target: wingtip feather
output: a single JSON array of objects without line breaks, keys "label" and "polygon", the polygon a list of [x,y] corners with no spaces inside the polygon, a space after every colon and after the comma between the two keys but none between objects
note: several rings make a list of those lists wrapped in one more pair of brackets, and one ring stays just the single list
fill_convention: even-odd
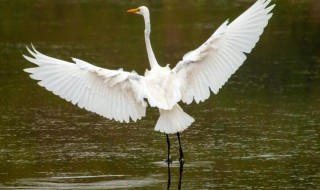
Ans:
[{"label": "wingtip feather", "polygon": [[34,68],[27,68],[22,70],[27,73],[32,73],[30,74],[34,73]]},{"label": "wingtip feather", "polygon": [[24,58],[30,62],[35,63],[33,64],[39,65],[39,64],[36,60],[36,59],[29,57],[25,55],[22,55]]},{"label": "wingtip feather", "polygon": [[31,42],[31,46],[34,52],[37,53],[38,53],[36,49],[35,48]]},{"label": "wingtip feather", "polygon": [[268,20],[273,16],[273,13],[270,13],[267,15],[268,17],[267,16]]},{"label": "wingtip feather", "polygon": [[273,10],[276,5],[277,4],[274,4],[266,8],[267,12],[268,13],[269,13]]},{"label": "wingtip feather", "polygon": [[26,47],[27,51],[34,57],[36,57],[35,51],[34,53],[27,45]]}]

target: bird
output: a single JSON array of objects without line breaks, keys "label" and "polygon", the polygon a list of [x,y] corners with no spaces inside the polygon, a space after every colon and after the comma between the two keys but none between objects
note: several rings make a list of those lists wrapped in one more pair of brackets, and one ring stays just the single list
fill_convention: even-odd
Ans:
[{"label": "bird", "polygon": [[73,62],[65,61],[48,56],[37,51],[31,43],[32,48],[26,47],[30,55],[22,55],[25,59],[35,64],[35,67],[23,69],[32,79],[37,80],[39,85],[77,106],[102,116],[106,118],[121,122],[135,122],[145,116],[147,106],[158,108],[160,113],[154,129],[166,135],[168,150],[166,161],[168,163],[172,162],[170,151],[170,142],[169,135],[176,134],[179,142],[179,161],[183,163],[184,159],[180,138],[180,134],[190,126],[195,120],[178,105],[182,102],[188,105],[194,102],[198,104],[207,100],[212,93],[217,94],[220,89],[243,63],[258,41],[273,14],[272,10],[276,4],[270,5],[271,0],[257,0],[251,7],[230,23],[227,19],[201,46],[185,54],[172,70],[169,65],[161,66],[154,55],[150,40],[151,27],[149,9],[144,5],[126,12],[140,15],[144,18],[145,28],[144,32],[145,42],[150,68],[145,71],[144,75],[140,75],[134,71],[128,72],[122,69],[116,70],[105,69],[76,58],[72,58]]}]

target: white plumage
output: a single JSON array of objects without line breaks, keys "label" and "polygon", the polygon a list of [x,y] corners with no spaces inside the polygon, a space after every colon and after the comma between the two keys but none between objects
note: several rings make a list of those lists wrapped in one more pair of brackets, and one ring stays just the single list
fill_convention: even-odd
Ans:
[{"label": "white plumage", "polygon": [[149,37],[150,33],[150,27],[149,10],[144,6],[127,11],[144,16],[145,23],[145,39],[151,70],[145,72],[145,76],[141,76],[133,72],[127,72],[120,70],[109,70],[98,67],[81,60],[73,58],[74,63],[67,62],[44,55],[34,49],[28,51],[34,57],[23,56],[29,61],[37,65],[33,68],[25,69],[33,79],[38,80],[39,85],[79,107],[96,113],[107,118],[122,122],[136,121],[146,115],[147,100],[150,106],[159,108],[160,117],[156,125],[155,130],[168,134],[181,132],[193,123],[194,119],[183,111],[177,103],[181,101],[190,105],[194,99],[196,103],[202,102],[209,98],[211,91],[216,94],[238,68],[242,65],[246,58],[245,53],[250,53],[257,42],[272,15],[271,11],[275,5],[268,6],[272,0],[258,0],[253,6],[228,25],[228,21],[222,24],[207,41],[198,48],[186,54],[180,62],[171,70],[168,66],[164,67],[159,66],[153,53]]}]

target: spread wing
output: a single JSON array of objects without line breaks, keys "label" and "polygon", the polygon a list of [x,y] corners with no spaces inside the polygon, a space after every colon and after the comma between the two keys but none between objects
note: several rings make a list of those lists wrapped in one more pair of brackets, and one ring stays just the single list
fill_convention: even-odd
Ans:
[{"label": "spread wing", "polygon": [[93,112],[110,119],[114,119],[121,122],[129,122],[131,118],[134,122],[145,115],[147,103],[142,99],[145,97],[144,88],[144,78],[135,73],[131,73],[120,70],[110,70],[101,68],[90,64],[81,60],[73,58],[75,64],[50,57],[40,53],[33,48],[33,51],[27,48],[29,52],[34,58],[23,56],[29,61],[37,65],[37,67],[25,69],[24,71],[30,73],[31,79],[39,80],[38,84],[43,87],[64,99],[80,107]]},{"label": "spread wing", "polygon": [[246,59],[245,53],[250,53],[254,47],[267,24],[272,15],[271,11],[275,5],[267,7],[272,0],[259,0],[229,25],[227,21],[220,26],[208,40],[197,49],[186,54],[173,70],[175,71],[181,83],[182,101],[188,104],[192,103],[193,99],[198,103],[207,99],[210,95],[209,87],[213,93],[217,94],[219,90],[227,81],[230,77],[243,63]]}]

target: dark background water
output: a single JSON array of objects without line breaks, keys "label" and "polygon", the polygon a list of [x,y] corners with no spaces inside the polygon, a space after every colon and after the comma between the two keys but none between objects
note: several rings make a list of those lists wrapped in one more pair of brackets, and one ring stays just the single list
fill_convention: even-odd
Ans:
[{"label": "dark background water", "polygon": [[[49,189],[167,189],[168,169],[163,160],[166,156],[166,135],[153,131],[158,115],[158,109],[147,109],[147,117],[136,123],[123,124],[108,120],[74,106],[40,87],[24,73],[21,69],[33,66],[20,56],[27,53],[25,46],[32,42],[43,53],[66,60],[76,57],[106,68],[115,69],[122,67],[126,70],[135,70],[141,74],[149,67],[145,48],[143,32],[144,25],[142,17],[126,14],[126,10],[143,5],[150,7],[152,28],[151,39],[157,59],[162,65],[169,64],[173,66],[187,52],[197,47],[207,39],[226,18],[233,20],[255,2],[251,0],[207,0],[167,1],[68,0],[64,1],[18,0],[0,0],[0,188]],[[218,95],[212,95],[210,99],[199,105],[183,106],[187,113],[196,118],[196,122],[182,134],[182,142],[186,159],[181,177],[179,164],[175,162],[170,169],[171,175],[171,189],[177,189],[180,176],[182,189],[317,189],[320,185],[320,108],[320,0],[277,0],[273,17],[260,41],[245,63],[221,90]],[[175,161],[178,157],[178,149],[176,137],[172,136],[172,156]]]}]

